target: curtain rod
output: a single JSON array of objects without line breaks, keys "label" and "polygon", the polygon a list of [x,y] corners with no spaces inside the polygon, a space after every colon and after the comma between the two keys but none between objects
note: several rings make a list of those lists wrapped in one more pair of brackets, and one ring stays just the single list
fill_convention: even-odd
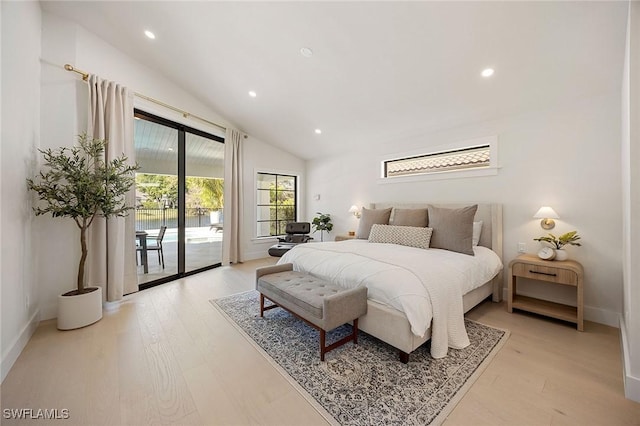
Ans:
[{"label": "curtain rod", "polygon": [[[134,91],[134,95],[138,97],[172,110],[181,114],[185,118],[191,117],[199,120],[216,127],[226,133],[226,128],[218,124],[203,118],[180,109],[167,104],[163,102],[139,93],[135,92]],[[74,72],[81,75],[84,81],[88,81],[89,73],[80,70],[69,64],[65,64],[64,69],[68,71]]]}]

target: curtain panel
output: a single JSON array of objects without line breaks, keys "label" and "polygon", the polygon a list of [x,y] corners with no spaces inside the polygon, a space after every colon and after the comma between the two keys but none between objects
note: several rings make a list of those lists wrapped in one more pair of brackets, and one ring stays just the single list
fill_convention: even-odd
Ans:
[{"label": "curtain panel", "polygon": [[[98,285],[102,287],[107,301],[116,301],[121,299],[124,295],[138,290],[135,260],[135,214],[130,214],[125,217],[119,217],[107,219],[97,217],[90,229],[89,242],[88,276],[90,285]],[[133,134],[134,111],[133,106],[133,92],[119,84],[91,75],[89,79],[89,108],[87,134],[92,137],[108,140],[105,156],[107,161],[124,153],[128,158],[130,164],[135,164],[135,154]],[[135,206],[135,189],[131,189],[125,197],[127,205]]]},{"label": "curtain panel", "polygon": [[225,198],[224,213],[225,221],[224,225],[223,252],[223,264],[243,262],[242,255],[243,214],[244,216],[243,195],[242,152],[242,133],[236,129],[232,129],[228,128],[226,132],[225,145],[225,159],[226,163],[225,172]]}]

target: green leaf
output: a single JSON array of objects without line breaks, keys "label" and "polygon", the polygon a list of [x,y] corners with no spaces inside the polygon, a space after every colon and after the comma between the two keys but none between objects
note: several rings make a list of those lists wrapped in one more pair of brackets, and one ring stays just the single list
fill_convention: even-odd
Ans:
[{"label": "green leaf", "polygon": [[333,228],[333,224],[331,223],[331,219],[329,214],[324,214],[320,212],[316,212],[318,216],[314,217],[312,221],[313,229],[314,234],[317,230],[330,232]]},{"label": "green leaf", "polygon": [[[129,164],[127,157],[123,154],[109,161],[105,159],[106,140],[90,138],[86,134],[78,135],[78,145],[73,147],[63,147],[56,150],[49,149],[39,150],[43,157],[43,168],[36,177],[27,179],[27,187],[36,193],[41,203],[32,209],[36,215],[50,214],[54,217],[65,217],[72,218],[81,230],[81,239],[96,216],[101,216],[107,218],[117,216],[126,216],[133,207],[126,204],[124,195],[133,188],[135,171],[139,169],[138,164]],[[81,292],[81,268],[79,268],[78,288]],[[86,250],[83,245],[82,259],[86,258]]]},{"label": "green leaf", "polygon": [[551,246],[557,249],[560,249],[567,245],[581,246],[581,243],[577,242],[581,237],[577,233],[577,231],[571,231],[557,237],[550,233],[546,236],[535,238],[534,237],[534,241],[537,241],[549,243]]}]

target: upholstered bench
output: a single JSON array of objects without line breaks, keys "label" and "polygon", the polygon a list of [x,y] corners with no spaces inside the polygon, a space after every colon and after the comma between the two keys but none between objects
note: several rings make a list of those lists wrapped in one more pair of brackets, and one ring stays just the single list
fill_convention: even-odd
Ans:
[{"label": "upholstered bench", "polygon": [[[352,289],[346,289],[304,273],[293,271],[293,264],[285,264],[259,268],[256,272],[256,288],[260,293],[260,316],[264,317],[264,311],[278,307],[281,307],[320,331],[320,357],[323,362],[325,353],[330,351],[350,341],[357,345],[358,318],[367,313],[367,287],[360,287]],[[353,320],[353,330],[351,334],[326,347],[326,332]],[[265,307],[265,298],[275,304]]]}]

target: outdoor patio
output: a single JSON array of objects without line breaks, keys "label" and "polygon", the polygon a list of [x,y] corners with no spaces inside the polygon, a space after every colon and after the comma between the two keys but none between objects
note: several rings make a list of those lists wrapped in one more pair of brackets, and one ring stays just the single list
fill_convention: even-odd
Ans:
[{"label": "outdoor patio", "polygon": [[[222,257],[222,229],[205,226],[201,227],[186,228],[185,232],[186,236],[185,272],[187,272],[221,262]],[[138,253],[137,268],[138,284],[142,284],[176,274],[178,270],[177,235],[177,228],[168,228],[165,234],[162,245],[164,254],[165,267],[163,270],[156,251],[148,251],[148,273],[144,273],[144,268],[140,261],[140,254]],[[146,232],[150,235],[157,235],[160,229],[147,229]]]}]

